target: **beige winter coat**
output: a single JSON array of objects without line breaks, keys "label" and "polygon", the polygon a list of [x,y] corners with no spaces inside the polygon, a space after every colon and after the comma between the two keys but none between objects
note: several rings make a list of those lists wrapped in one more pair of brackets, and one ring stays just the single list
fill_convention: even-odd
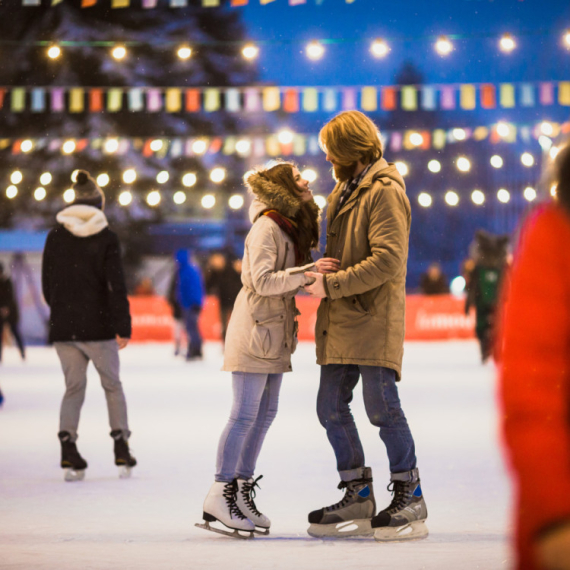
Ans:
[{"label": "beige winter coat", "polygon": [[242,288],[236,300],[226,335],[223,370],[260,373],[280,373],[292,371],[291,355],[295,350],[297,342],[296,331],[296,318],[297,312],[294,296],[307,281],[303,272],[312,268],[312,264],[301,268],[295,266],[294,243],[271,218],[260,215],[263,210],[272,207],[288,217],[294,216],[300,205],[298,201],[287,195],[277,186],[261,179],[256,173],[254,180],[248,179],[256,195],[249,212],[253,225],[246,239],[242,270]]},{"label": "beige winter coat", "polygon": [[338,183],[328,200],[326,256],[341,260],[341,271],[324,276],[327,298],[322,300],[318,311],[316,328],[317,362],[321,364],[356,364],[387,367],[396,371],[399,380],[401,374],[405,321],[405,284],[411,216],[410,205],[406,195],[404,182],[394,165],[381,159],[371,167],[358,187],[335,215],[343,185]]}]

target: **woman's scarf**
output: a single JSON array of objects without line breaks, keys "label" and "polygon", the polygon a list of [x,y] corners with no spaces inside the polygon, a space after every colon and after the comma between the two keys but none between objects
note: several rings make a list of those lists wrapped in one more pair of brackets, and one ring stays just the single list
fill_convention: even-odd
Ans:
[{"label": "woman's scarf", "polygon": [[289,236],[292,240],[294,245],[295,259],[295,266],[302,266],[305,260],[299,248],[299,240],[297,227],[297,223],[291,219],[285,216],[276,210],[272,209],[268,209],[263,211],[261,215],[267,216],[275,222],[283,232]]}]

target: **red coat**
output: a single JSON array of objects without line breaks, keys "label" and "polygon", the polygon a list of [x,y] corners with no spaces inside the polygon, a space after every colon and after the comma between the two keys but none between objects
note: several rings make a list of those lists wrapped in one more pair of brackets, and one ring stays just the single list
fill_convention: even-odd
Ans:
[{"label": "red coat", "polygon": [[561,521],[570,521],[570,215],[559,206],[550,205],[535,212],[527,221],[522,232],[520,245],[513,264],[510,287],[503,310],[500,373],[500,395],[503,408],[503,427],[509,460],[516,483],[516,541],[518,569],[531,570],[538,568],[534,560],[533,542],[537,532],[551,524]]}]

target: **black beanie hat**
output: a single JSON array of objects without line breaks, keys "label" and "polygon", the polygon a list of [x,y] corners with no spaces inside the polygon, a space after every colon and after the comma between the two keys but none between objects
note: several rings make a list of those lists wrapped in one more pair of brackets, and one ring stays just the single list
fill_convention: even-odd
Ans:
[{"label": "black beanie hat", "polygon": [[76,176],[76,182],[72,185],[75,192],[75,198],[73,204],[81,204],[94,206],[102,209],[104,205],[104,193],[87,171],[79,170]]}]

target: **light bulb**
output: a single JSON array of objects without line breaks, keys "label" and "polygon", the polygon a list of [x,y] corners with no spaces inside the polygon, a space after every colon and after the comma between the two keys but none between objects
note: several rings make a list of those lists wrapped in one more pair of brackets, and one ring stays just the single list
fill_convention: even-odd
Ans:
[{"label": "light bulb", "polygon": [[195,173],[187,173],[183,176],[182,180],[182,184],[187,187],[190,187],[196,184],[197,180],[197,177]]},{"label": "light bulb", "polygon": [[98,175],[96,180],[98,185],[102,188],[107,186],[110,182],[110,178],[108,174],[106,173],[102,173]]},{"label": "light bulb", "polygon": [[46,190],[42,187],[38,187],[34,192],[34,197],[37,201],[41,201],[45,198],[47,194]]},{"label": "light bulb", "polygon": [[450,206],[454,207],[458,205],[459,201],[459,197],[457,193],[453,191],[448,191],[445,195],[445,202]]},{"label": "light bulb", "polygon": [[436,42],[435,47],[436,50],[440,55],[445,56],[449,54],[453,49],[453,45],[449,39],[445,36],[440,36]]},{"label": "light bulb", "polygon": [[459,157],[457,160],[456,164],[458,169],[462,172],[468,172],[471,168],[471,164],[469,160],[465,157]]},{"label": "light bulb", "polygon": [[248,44],[242,48],[242,54],[246,59],[251,60],[255,59],[258,56],[259,52],[259,48],[253,44]]},{"label": "light bulb", "polygon": [[533,155],[527,152],[526,152],[521,155],[521,162],[524,166],[529,167],[533,166],[535,162]]},{"label": "light bulb", "polygon": [[277,135],[279,143],[284,144],[288,144],[292,143],[294,136],[294,135],[291,131],[287,130],[282,130]]},{"label": "light bulb", "polygon": [[178,48],[177,55],[180,59],[185,60],[189,59],[191,57],[192,51],[190,47],[186,45],[184,45]]},{"label": "light bulb", "polygon": [[63,199],[66,203],[70,203],[74,201],[75,199],[75,193],[74,189],[70,188],[66,190],[65,191],[63,195]]},{"label": "light bulb", "polygon": [[118,198],[119,204],[122,206],[128,206],[132,201],[133,197],[131,192],[127,190],[121,192]]},{"label": "light bulb", "polygon": [[385,57],[389,53],[390,49],[388,45],[385,41],[381,39],[376,39],[372,44],[370,49],[372,53],[375,57],[380,58]]},{"label": "light bulb", "polygon": [[115,152],[118,150],[119,144],[118,140],[114,138],[110,139],[107,139],[104,144],[104,148],[105,152],[110,153],[110,154]]},{"label": "light bulb", "polygon": [[14,185],[10,185],[6,190],[6,196],[8,199],[12,199],[16,197],[18,193],[18,188]]},{"label": "light bulb", "polygon": [[202,197],[201,201],[201,205],[206,209],[210,209],[214,207],[216,202],[216,199],[214,195],[208,194]]},{"label": "light bulb", "polygon": [[498,200],[503,203],[508,203],[510,200],[510,195],[509,191],[503,188],[498,191],[497,196]]},{"label": "light bulb", "polygon": [[317,172],[314,170],[310,168],[305,168],[301,173],[301,177],[305,180],[306,180],[310,183],[314,182],[317,178]]},{"label": "light bulb", "polygon": [[401,161],[396,161],[395,165],[400,175],[405,176],[409,173],[409,168],[407,164]]},{"label": "light bulb", "polygon": [[166,171],[161,171],[157,174],[156,179],[159,184],[165,184],[169,179],[169,173]]},{"label": "light bulb", "polygon": [[33,147],[33,142],[28,139],[21,142],[20,148],[23,153],[26,153],[31,151]]},{"label": "light bulb", "polygon": [[40,177],[40,183],[44,186],[45,186],[51,183],[52,179],[52,177],[51,173],[47,172],[44,172]]},{"label": "light bulb", "polygon": [[498,155],[493,155],[490,160],[491,165],[495,168],[497,168],[497,169],[502,167],[504,163],[502,158]]},{"label": "light bulb", "polygon": [[504,34],[501,38],[499,42],[500,49],[504,52],[509,53],[515,49],[516,43],[513,37],[509,34]]},{"label": "light bulb", "polygon": [[61,50],[59,46],[55,45],[48,47],[47,54],[50,59],[55,59],[59,58],[61,54]]},{"label": "light bulb", "polygon": [[192,143],[192,150],[195,154],[200,155],[204,153],[206,151],[207,147],[207,143],[203,140],[197,140]]},{"label": "light bulb", "polygon": [[437,160],[433,159],[428,162],[428,170],[433,173],[437,173],[441,171],[441,163]]},{"label": "light bulb", "polygon": [[418,202],[422,207],[427,208],[431,206],[433,201],[431,195],[425,192],[423,192],[419,194],[418,198]]},{"label": "light bulb", "polygon": [[313,199],[319,208],[320,209],[322,210],[326,207],[327,203],[327,198],[321,195],[315,195]]},{"label": "light bulb", "polygon": [[480,190],[474,190],[471,195],[472,201],[477,205],[482,205],[485,201],[485,197],[484,193]]},{"label": "light bulb", "polygon": [[415,132],[410,135],[409,140],[410,138],[410,143],[414,146],[418,146],[422,145],[424,141],[423,136],[419,133]]},{"label": "light bulb", "polygon": [[62,147],[62,151],[66,154],[70,154],[74,152],[76,147],[76,145],[74,141],[73,140],[69,140],[64,143]]},{"label": "light bulb", "polygon": [[114,47],[111,53],[112,53],[113,58],[117,60],[121,60],[125,58],[127,51],[125,47],[123,46],[117,46],[115,47]]},{"label": "light bulb", "polygon": [[146,200],[149,206],[153,207],[157,206],[160,203],[161,199],[160,191],[154,190],[148,193]]},{"label": "light bulb", "polygon": [[163,141],[159,139],[156,139],[150,142],[150,149],[154,152],[160,151],[163,147]]},{"label": "light bulb", "polygon": [[136,181],[137,175],[135,169],[131,168],[126,170],[125,170],[123,174],[123,181],[127,184],[131,184]]},{"label": "light bulb", "polygon": [[23,176],[21,172],[17,170],[11,173],[10,180],[12,184],[18,184],[23,180]]},{"label": "light bulb", "polygon": [[306,50],[307,55],[310,59],[315,60],[321,59],[323,57],[325,49],[321,43],[317,41],[313,41],[308,44]]},{"label": "light bulb", "polygon": [[526,200],[530,202],[534,201],[537,197],[537,193],[535,189],[534,188],[529,186],[530,187],[525,188],[523,195]]},{"label": "light bulb", "polygon": [[179,205],[183,204],[186,200],[187,199],[186,194],[182,191],[178,191],[174,193],[173,198],[174,203]]},{"label": "light bulb", "polygon": [[237,210],[242,208],[244,204],[244,197],[238,194],[234,194],[236,195],[231,196],[228,203],[229,203],[230,208],[234,210]]},{"label": "light bulb", "polygon": [[211,171],[210,175],[210,179],[215,183],[220,183],[224,180],[226,176],[226,170],[220,167],[216,167]]}]

